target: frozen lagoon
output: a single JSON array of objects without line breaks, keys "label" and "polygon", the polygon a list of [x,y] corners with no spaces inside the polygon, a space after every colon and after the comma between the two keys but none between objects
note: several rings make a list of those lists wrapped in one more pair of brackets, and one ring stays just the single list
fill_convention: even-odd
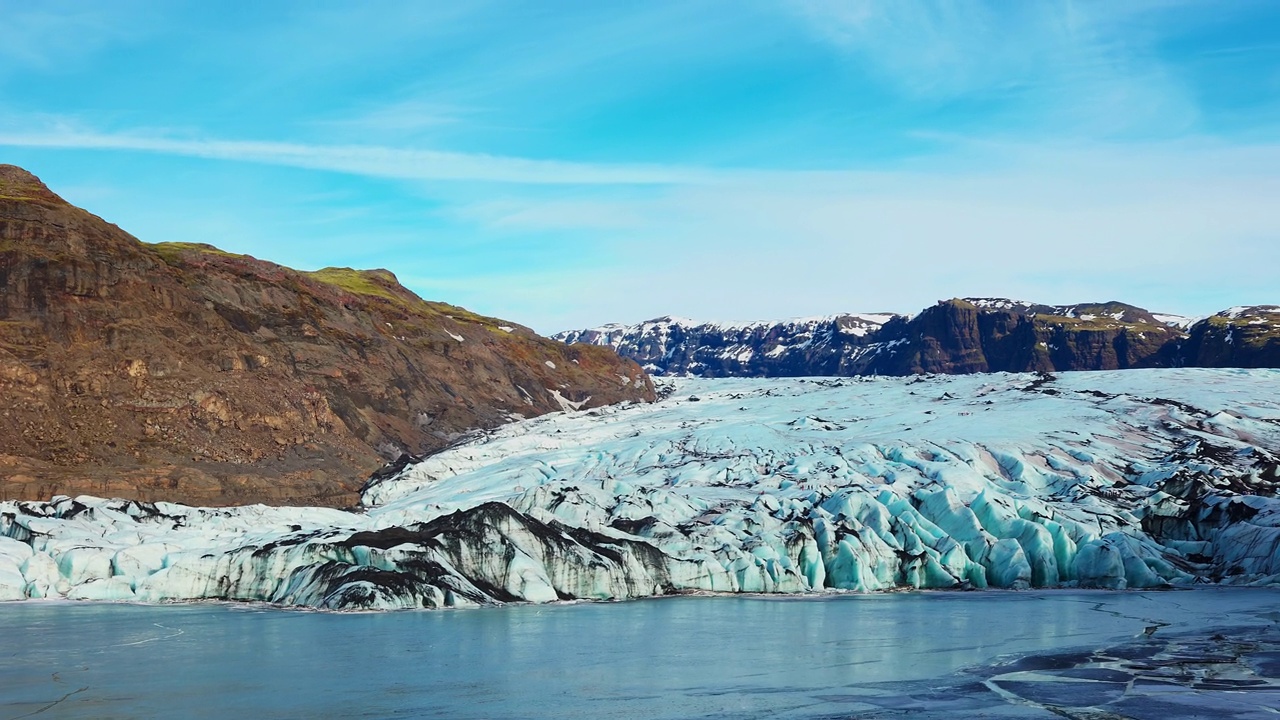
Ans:
[{"label": "frozen lagoon", "polygon": [[880,718],[903,717],[1097,718],[1272,717],[1280,706],[1280,590],[1272,588],[1206,588],[1163,592],[1049,591],[926,592],[788,597],[679,597],[618,603],[527,605],[437,612],[335,613],[288,611],[251,604],[128,605],[48,601],[0,605],[0,718],[208,717],[297,718],[396,717],[467,719],[493,718]]}]

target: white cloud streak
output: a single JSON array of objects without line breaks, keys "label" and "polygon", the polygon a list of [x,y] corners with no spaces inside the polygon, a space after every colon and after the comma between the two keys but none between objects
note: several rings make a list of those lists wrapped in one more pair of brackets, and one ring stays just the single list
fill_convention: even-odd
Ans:
[{"label": "white cloud streak", "polygon": [[16,147],[147,152],[207,159],[249,162],[328,171],[373,177],[431,181],[469,181],[542,185],[604,185],[698,183],[711,181],[716,173],[696,169],[651,165],[624,165],[592,164],[428,150],[352,145],[336,146],[275,142],[170,138],[74,131],[56,131],[39,133],[0,132],[0,145]]}]

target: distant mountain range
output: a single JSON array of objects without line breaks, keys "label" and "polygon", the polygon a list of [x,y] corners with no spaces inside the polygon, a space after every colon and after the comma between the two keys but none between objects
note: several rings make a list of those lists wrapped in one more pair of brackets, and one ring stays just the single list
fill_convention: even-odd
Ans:
[{"label": "distant mountain range", "polygon": [[1012,372],[1122,369],[1140,367],[1280,367],[1280,306],[1236,307],[1200,320],[1153,312],[1118,301],[1057,306],[998,298],[965,298],[942,301],[911,317],[889,313],[855,314],[742,324],[701,323],[668,316],[633,325],[614,324],[553,335],[562,342],[610,346],[656,375],[780,377],[815,375],[902,375],[932,373]]}]

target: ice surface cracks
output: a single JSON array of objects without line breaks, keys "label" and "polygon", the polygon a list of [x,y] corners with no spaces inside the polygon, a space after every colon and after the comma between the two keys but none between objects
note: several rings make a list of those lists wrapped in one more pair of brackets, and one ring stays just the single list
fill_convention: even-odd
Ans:
[{"label": "ice surface cracks", "polygon": [[1062,717],[1081,719],[1148,717],[1250,717],[1275,715],[1280,709],[1280,633],[1272,628],[1229,629],[1206,633],[1181,634],[1163,639],[1157,631],[1124,645],[1095,651],[1059,664],[1047,658],[1029,658],[985,679],[983,684],[1007,701],[1045,709]]}]

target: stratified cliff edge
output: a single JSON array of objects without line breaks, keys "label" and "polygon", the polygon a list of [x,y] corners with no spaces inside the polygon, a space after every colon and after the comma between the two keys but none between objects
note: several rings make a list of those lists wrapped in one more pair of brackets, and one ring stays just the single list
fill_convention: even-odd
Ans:
[{"label": "stratified cliff edge", "polygon": [[1200,321],[1191,327],[1188,338],[1178,349],[1177,356],[1186,366],[1261,368],[1280,368],[1280,306],[1267,305],[1232,308]]},{"label": "stratified cliff edge", "polygon": [[335,268],[305,273],[204,245],[177,243],[150,245],[58,197],[33,175],[15,166],[0,165],[0,498],[35,499],[78,493],[212,505],[251,503],[353,505],[361,480],[388,458],[440,449],[472,429],[493,427],[514,417],[653,398],[652,385],[642,369],[607,348],[566,347],[518,325],[421,299],[400,285],[390,271]]},{"label": "stratified cliff edge", "polygon": [[1146,310],[1118,302],[1060,307],[1029,304],[991,299],[956,299],[940,302],[910,319],[898,318],[885,324],[873,340],[877,344],[852,374],[902,375],[928,373],[1010,372],[1125,369],[1160,365],[1157,355],[1170,342],[1185,336],[1180,328],[1162,322]]}]

